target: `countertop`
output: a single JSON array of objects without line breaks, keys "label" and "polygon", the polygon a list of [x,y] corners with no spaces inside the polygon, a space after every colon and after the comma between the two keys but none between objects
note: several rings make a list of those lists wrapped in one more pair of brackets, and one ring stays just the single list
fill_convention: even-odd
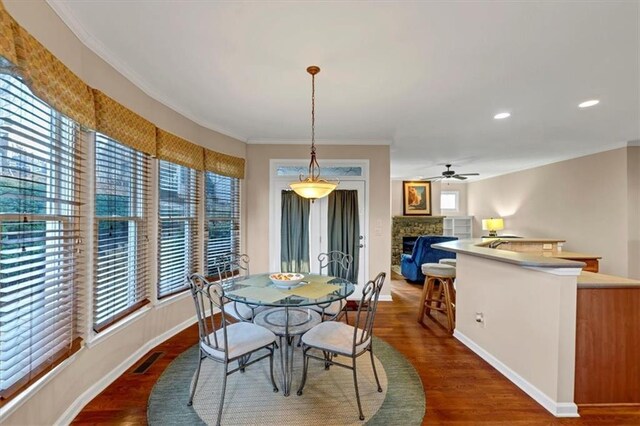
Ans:
[{"label": "countertop", "polygon": [[488,244],[495,241],[503,241],[511,243],[565,243],[567,240],[559,239],[533,238],[508,237],[502,237],[499,236],[495,237],[482,237],[481,242],[483,244]]},{"label": "countertop", "polygon": [[574,259],[601,259],[603,256],[575,252],[565,251],[561,251],[557,252],[542,252],[541,255],[545,257],[567,258]]},{"label": "countertop", "polygon": [[640,288],[640,281],[632,279],[597,273],[583,271],[578,277],[578,288]]},{"label": "countertop", "polygon": [[[504,250],[488,248],[487,245],[494,240],[468,239],[432,244],[432,247],[446,251],[465,254],[526,267],[559,268],[582,268],[586,266],[584,262],[569,260],[553,257],[544,257],[537,253],[523,252],[516,252]],[[518,239],[520,240],[541,242],[546,241],[560,241],[562,240],[524,239]],[[513,241],[507,239],[504,241]]]}]

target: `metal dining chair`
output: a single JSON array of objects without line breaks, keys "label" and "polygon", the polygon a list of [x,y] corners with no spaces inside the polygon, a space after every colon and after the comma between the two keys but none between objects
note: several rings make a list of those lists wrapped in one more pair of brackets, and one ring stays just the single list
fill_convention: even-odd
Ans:
[{"label": "metal dining chair", "polygon": [[[226,388],[227,377],[231,374],[238,371],[244,371],[246,367],[268,357],[270,362],[270,374],[274,392],[279,391],[273,376],[273,359],[276,337],[271,331],[258,325],[246,322],[229,323],[226,316],[224,300],[224,290],[220,282],[208,282],[204,276],[194,274],[189,277],[190,290],[194,300],[198,320],[199,340],[199,360],[195,379],[193,383],[188,404],[192,405],[198,382],[202,361],[206,358],[224,365],[224,374],[222,384],[222,394],[220,398],[217,425],[220,425]],[[264,354],[249,361],[252,354],[265,349]],[[229,365],[235,361],[239,362],[237,368],[229,370]]]},{"label": "metal dining chair", "polygon": [[[355,326],[335,321],[322,322],[310,330],[302,336],[302,345],[304,364],[302,381],[297,394],[301,396],[307,378],[309,358],[323,361],[327,370],[332,364],[352,370],[360,420],[364,420],[360,399],[357,378],[356,358],[369,351],[378,392],[383,392],[380,384],[375,366],[372,343],[372,330],[380,292],[386,277],[386,273],[382,272],[365,284],[355,320]],[[342,357],[351,358],[351,365],[341,363],[334,360],[334,353]],[[322,355],[310,351],[320,351]]]},{"label": "metal dining chair", "polygon": [[[239,253],[230,252],[219,256],[215,259],[213,264],[209,268],[209,273],[214,279],[219,281],[223,284],[237,276],[245,276],[250,275],[249,266],[250,259],[248,255]],[[265,308],[263,307],[246,303],[226,301],[225,308],[228,314],[239,321],[252,322],[256,314]]]},{"label": "metal dining chair", "polygon": [[[331,252],[322,253],[318,256],[319,266],[319,271],[320,275],[330,275],[345,279],[348,279],[349,274],[353,261],[353,257],[349,254],[339,251],[329,251]],[[310,308],[321,313],[323,321],[328,320],[339,320],[344,316],[346,323],[349,324],[346,306],[346,299],[341,300],[325,304],[319,304]]]}]

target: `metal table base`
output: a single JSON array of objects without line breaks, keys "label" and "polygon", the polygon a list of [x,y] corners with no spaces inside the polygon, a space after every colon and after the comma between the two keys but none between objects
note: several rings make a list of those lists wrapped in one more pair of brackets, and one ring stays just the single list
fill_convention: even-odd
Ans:
[{"label": "metal table base", "polygon": [[257,314],[253,322],[270,330],[279,337],[280,362],[283,376],[282,385],[284,396],[289,396],[290,392],[293,374],[293,359],[296,346],[295,338],[300,336],[321,322],[320,314],[310,309],[297,307],[285,307],[281,308],[273,308],[267,309]]}]

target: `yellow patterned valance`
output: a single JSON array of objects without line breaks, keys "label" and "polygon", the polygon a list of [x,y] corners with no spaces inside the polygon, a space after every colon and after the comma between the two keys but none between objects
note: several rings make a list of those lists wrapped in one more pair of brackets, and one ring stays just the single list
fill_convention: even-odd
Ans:
[{"label": "yellow patterned valance", "polygon": [[204,170],[204,148],[163,130],[158,128],[156,137],[157,143],[157,158],[161,160],[165,160],[198,170]]},{"label": "yellow patterned valance", "polygon": [[13,64],[17,64],[18,62],[16,53],[14,33],[17,25],[11,16],[9,15],[1,1],[0,2],[0,56],[2,56]]},{"label": "yellow patterned valance", "polygon": [[155,125],[122,105],[97,89],[93,89],[93,94],[95,102],[96,124],[96,130],[110,137],[119,142],[137,150],[151,155],[156,157],[156,129]]},{"label": "yellow patterned valance", "polygon": [[213,172],[220,175],[242,179],[244,178],[245,159],[228,155],[205,149],[205,170]]},{"label": "yellow patterned valance", "polygon": [[18,65],[25,81],[34,94],[46,102],[55,109],[87,127],[95,128],[95,114],[93,94],[91,88],[87,85],[23,28],[19,27],[17,36],[15,40],[18,59]]}]

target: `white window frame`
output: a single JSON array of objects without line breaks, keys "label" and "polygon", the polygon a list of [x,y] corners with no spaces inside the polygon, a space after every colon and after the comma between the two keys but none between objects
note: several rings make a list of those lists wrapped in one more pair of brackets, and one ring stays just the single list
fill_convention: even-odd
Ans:
[{"label": "white window frame", "polygon": [[[447,190],[449,191],[441,191],[440,196],[440,207],[441,211],[450,212],[458,212],[459,210],[459,201],[460,195],[459,191],[451,190]],[[452,208],[444,208],[443,205],[443,200],[442,200],[444,195],[454,195],[455,199],[455,208],[451,209]]]}]

